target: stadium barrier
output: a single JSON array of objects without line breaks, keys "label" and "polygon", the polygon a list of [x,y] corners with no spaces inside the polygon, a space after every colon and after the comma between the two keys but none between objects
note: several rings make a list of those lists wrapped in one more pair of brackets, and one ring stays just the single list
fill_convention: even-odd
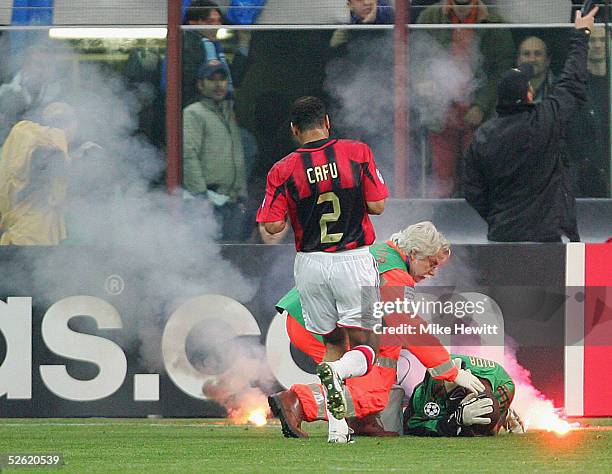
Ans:
[{"label": "stadium barrier", "polygon": [[[0,260],[5,276],[0,284],[0,413],[6,417],[76,417],[80,416],[133,417],[160,415],[167,417],[224,416],[223,408],[202,396],[201,384],[252,369],[243,365],[245,358],[233,355],[229,340],[240,335],[241,346],[262,349],[249,357],[267,362],[277,381],[267,390],[299,381],[313,381],[312,368],[289,344],[280,315],[276,314],[274,304],[292,285],[293,246],[226,245],[201,249],[214,256],[211,264],[238,270],[248,285],[226,284],[221,292],[211,280],[211,268],[191,269],[185,279],[195,284],[189,287],[176,284],[177,275],[167,274],[168,280],[153,285],[146,269],[134,267],[129,258],[111,258],[101,249],[76,247],[0,249]],[[609,358],[612,354],[610,289],[612,280],[607,262],[612,261],[612,246],[604,244],[536,245],[458,245],[453,248],[453,257],[434,282],[454,294],[469,292],[493,299],[502,314],[505,334],[514,340],[511,349],[522,365],[530,371],[534,385],[559,406],[566,406],[571,415],[598,416],[612,415],[607,400],[611,398]],[[218,350],[211,363],[210,348]]]}]

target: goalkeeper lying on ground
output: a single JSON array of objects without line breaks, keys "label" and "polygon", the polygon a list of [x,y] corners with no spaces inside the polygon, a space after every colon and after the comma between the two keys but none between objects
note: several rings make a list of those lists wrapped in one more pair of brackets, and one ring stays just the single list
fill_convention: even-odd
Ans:
[{"label": "goalkeeper lying on ground", "polygon": [[495,362],[478,357],[463,355],[452,355],[455,366],[469,370],[483,382],[486,388],[485,392],[476,396],[453,383],[433,379],[430,375],[426,374],[423,381],[415,387],[408,406],[404,412],[404,434],[423,436],[461,436],[496,435],[503,426],[507,431],[523,433],[524,429],[520,420],[510,406],[514,396],[515,385],[502,366]]}]

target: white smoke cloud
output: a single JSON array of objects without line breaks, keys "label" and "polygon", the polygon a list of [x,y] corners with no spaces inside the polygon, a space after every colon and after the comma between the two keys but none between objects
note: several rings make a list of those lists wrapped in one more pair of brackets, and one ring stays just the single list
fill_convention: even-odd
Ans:
[{"label": "white smoke cloud", "polygon": [[411,35],[411,43],[410,61],[411,65],[410,88],[410,104],[412,109],[417,115],[419,125],[427,127],[438,126],[445,121],[452,108],[453,104],[468,102],[478,86],[480,81],[475,77],[475,72],[479,71],[483,59],[479,51],[479,44],[473,41],[471,52],[467,55],[471,60],[467,63],[461,55],[454,54],[452,50],[441,45],[428,31],[418,30]]},{"label": "white smoke cloud", "polygon": [[506,351],[503,365],[507,372],[515,383],[515,395],[512,404],[512,408],[519,414],[527,429],[540,429],[561,432],[571,426],[563,419],[561,411],[555,408],[553,401],[549,399],[539,390],[532,383],[530,371],[519,364],[516,357],[516,349],[512,346],[506,348]]},{"label": "white smoke cloud", "polygon": [[[386,178],[388,184],[393,185],[395,166],[393,139],[395,126],[394,119],[395,97],[393,81],[394,74],[393,55],[394,45],[392,35],[378,32],[365,32],[368,34],[351,35],[346,46],[346,53],[328,64],[325,88],[338,110],[332,110],[332,121],[350,138],[362,139],[372,147],[378,164]],[[454,104],[468,102],[482,80],[474,75],[481,69],[482,57],[478,44],[473,42],[468,62],[437,42],[431,34],[424,30],[414,30],[410,36],[408,94],[410,110],[410,130],[406,130],[411,156],[407,179],[409,195],[415,197],[437,197],[440,184],[430,175],[426,133],[430,128],[438,130],[452,111]]]},{"label": "white smoke cloud", "polygon": [[393,125],[394,103],[393,78],[393,41],[390,32],[381,33],[377,32],[350,32],[345,54],[329,62],[326,71],[325,89],[332,99],[331,121],[333,126],[342,131],[343,137],[362,140],[369,144],[374,152],[376,161],[384,176],[388,185],[392,185],[393,161]]},{"label": "white smoke cloud", "polygon": [[[81,64],[79,88],[69,89],[67,77],[61,82],[66,89],[61,99],[73,107],[78,118],[80,150],[73,146],[66,207],[69,244],[75,246],[52,249],[23,249],[20,256],[32,271],[22,276],[31,279],[24,287],[33,286],[38,303],[47,305],[69,295],[100,295],[119,308],[125,326],[120,336],[110,335],[125,348],[139,350],[141,362],[149,369],[161,371],[161,334],[166,320],[179,305],[188,298],[209,293],[225,294],[243,302],[253,298],[255,283],[247,280],[234,265],[224,260],[214,241],[218,228],[208,203],[193,201],[182,207],[180,200],[167,194],[164,188],[153,184],[160,176],[165,166],[163,154],[137,133],[140,104],[137,94],[127,88],[121,77],[94,66]],[[126,286],[118,300],[104,293],[105,277],[115,274],[119,275]]]}]

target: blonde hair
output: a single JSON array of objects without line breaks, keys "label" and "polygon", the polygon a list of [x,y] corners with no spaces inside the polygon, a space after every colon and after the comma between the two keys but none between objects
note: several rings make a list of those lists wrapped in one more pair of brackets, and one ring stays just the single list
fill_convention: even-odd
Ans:
[{"label": "blonde hair", "polygon": [[414,251],[417,258],[424,258],[438,254],[442,250],[450,255],[450,243],[436,228],[432,222],[428,221],[423,221],[407,227],[401,231],[391,235],[390,240],[401,250],[408,256]]}]

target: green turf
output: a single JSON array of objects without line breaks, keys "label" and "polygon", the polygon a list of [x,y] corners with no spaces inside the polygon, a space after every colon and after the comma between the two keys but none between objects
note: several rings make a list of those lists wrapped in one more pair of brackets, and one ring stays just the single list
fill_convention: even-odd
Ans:
[{"label": "green turf", "polygon": [[[548,433],[536,432],[525,435],[506,435],[488,438],[439,439],[406,437],[389,439],[359,438],[353,445],[328,445],[325,441],[325,426],[321,424],[306,425],[312,437],[306,440],[283,439],[278,424],[261,428],[225,425],[219,420],[187,420],[165,419],[156,420],[92,419],[0,419],[0,453],[62,453],[66,464],[59,472],[146,472],[150,474],[161,472],[344,472],[430,472],[443,474],[453,472],[513,472],[523,474],[534,472],[612,472],[612,429],[594,429],[575,431],[563,437]],[[588,420],[594,426],[612,425],[611,420]]]}]

